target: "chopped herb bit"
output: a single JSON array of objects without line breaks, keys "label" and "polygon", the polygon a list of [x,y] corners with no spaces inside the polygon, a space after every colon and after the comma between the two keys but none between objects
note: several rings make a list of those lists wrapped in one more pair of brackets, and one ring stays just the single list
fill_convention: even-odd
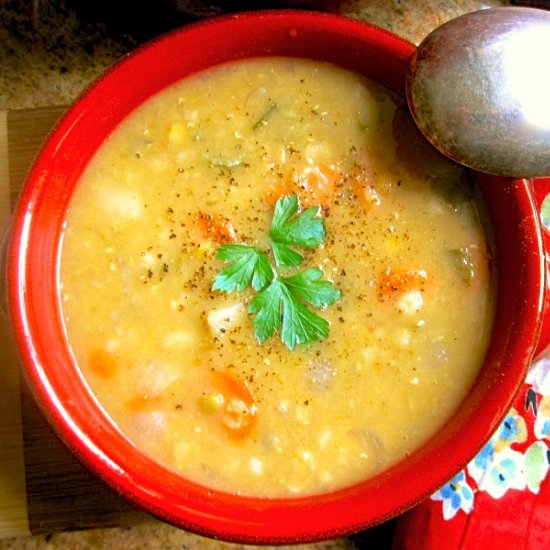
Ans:
[{"label": "chopped herb bit", "polygon": [[277,103],[272,103],[260,118],[253,124],[252,129],[255,130],[266,125],[269,118],[278,108],[278,107]]}]

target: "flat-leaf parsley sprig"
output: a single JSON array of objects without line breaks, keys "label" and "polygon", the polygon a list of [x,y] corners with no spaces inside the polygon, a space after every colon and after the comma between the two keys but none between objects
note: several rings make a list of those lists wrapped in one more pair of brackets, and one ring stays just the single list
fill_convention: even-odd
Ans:
[{"label": "flat-leaf parsley sprig", "polygon": [[254,314],[253,325],[256,337],[261,344],[278,332],[282,341],[290,350],[294,350],[296,346],[329,337],[329,323],[308,307],[323,308],[340,298],[341,292],[333,287],[332,282],[323,278],[323,272],[318,268],[310,268],[289,276],[281,276],[276,269],[296,267],[302,263],[304,257],[292,247],[315,248],[322,244],[326,235],[324,221],[317,215],[320,209],[313,207],[299,213],[299,201],[296,194],[280,198],[276,204],[269,234],[269,239],[276,267],[272,266],[266,253],[252,246],[244,244],[224,244],[218,250],[216,258],[230,264],[216,275],[212,289],[225,292],[242,291],[251,286],[257,293],[249,303],[249,313]]}]

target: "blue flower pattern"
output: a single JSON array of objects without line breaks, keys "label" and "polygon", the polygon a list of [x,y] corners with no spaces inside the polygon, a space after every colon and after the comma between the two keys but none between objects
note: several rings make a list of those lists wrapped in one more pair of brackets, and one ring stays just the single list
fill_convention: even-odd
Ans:
[{"label": "blue flower pattern", "polygon": [[477,489],[488,493],[494,498],[500,498],[510,489],[524,490],[526,485],[523,468],[524,464],[523,459],[523,454],[513,450],[508,447],[493,455],[490,465],[479,477],[474,477],[477,483]]},{"label": "blue flower pattern", "polygon": [[466,481],[465,473],[462,471],[446,484],[437,492],[431,497],[435,500],[439,500],[443,501],[443,514],[445,519],[449,519],[455,515],[460,509],[467,513],[469,513],[473,507],[473,503],[474,495],[472,490]]},{"label": "blue flower pattern", "polygon": [[498,429],[496,434],[496,438],[500,440],[511,444],[519,439],[522,430],[519,422],[517,417],[509,413]]},{"label": "blue flower pattern", "polygon": [[550,435],[550,419],[546,419],[543,423],[541,427],[540,432],[542,436],[548,439]]},{"label": "blue flower pattern", "polygon": [[452,519],[461,510],[468,515],[473,510],[476,493],[482,491],[496,499],[500,498],[509,490],[528,490],[534,493],[538,492],[540,484],[550,470],[549,460],[550,426],[550,360],[543,359],[531,366],[527,382],[532,384],[533,391],[543,395],[538,407],[533,407],[533,412],[536,416],[533,430],[536,440],[523,453],[511,448],[514,443],[520,444],[527,441],[527,428],[525,419],[513,408],[491,438],[463,471],[459,472],[456,476],[432,495],[431,500],[442,501],[442,512],[445,520]]},{"label": "blue flower pattern", "polygon": [[489,441],[476,456],[473,460],[475,466],[481,469],[486,469],[490,462],[494,453],[494,442],[492,438]]}]

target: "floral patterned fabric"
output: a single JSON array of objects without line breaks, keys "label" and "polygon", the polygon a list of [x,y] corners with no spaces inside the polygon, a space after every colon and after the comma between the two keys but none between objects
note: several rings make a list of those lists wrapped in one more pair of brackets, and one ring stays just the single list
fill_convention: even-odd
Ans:
[{"label": "floral patterned fabric", "polygon": [[525,383],[507,416],[495,433],[473,460],[460,472],[423,503],[398,519],[393,550],[477,549],[536,550],[550,548],[550,356],[536,362],[531,366]]}]

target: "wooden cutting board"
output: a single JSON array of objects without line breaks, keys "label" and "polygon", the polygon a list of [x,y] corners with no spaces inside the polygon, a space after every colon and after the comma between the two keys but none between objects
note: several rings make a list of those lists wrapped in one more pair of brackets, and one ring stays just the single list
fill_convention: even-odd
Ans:
[{"label": "wooden cutting board", "polygon": [[[80,463],[54,434],[39,410],[27,388],[17,361],[5,315],[0,310],[0,538],[91,528],[134,524],[150,518],[133,507],[96,478]],[[46,108],[18,111],[0,111],[0,227],[3,232],[9,221],[10,213],[34,157],[55,122],[63,112],[63,108]]]}]

